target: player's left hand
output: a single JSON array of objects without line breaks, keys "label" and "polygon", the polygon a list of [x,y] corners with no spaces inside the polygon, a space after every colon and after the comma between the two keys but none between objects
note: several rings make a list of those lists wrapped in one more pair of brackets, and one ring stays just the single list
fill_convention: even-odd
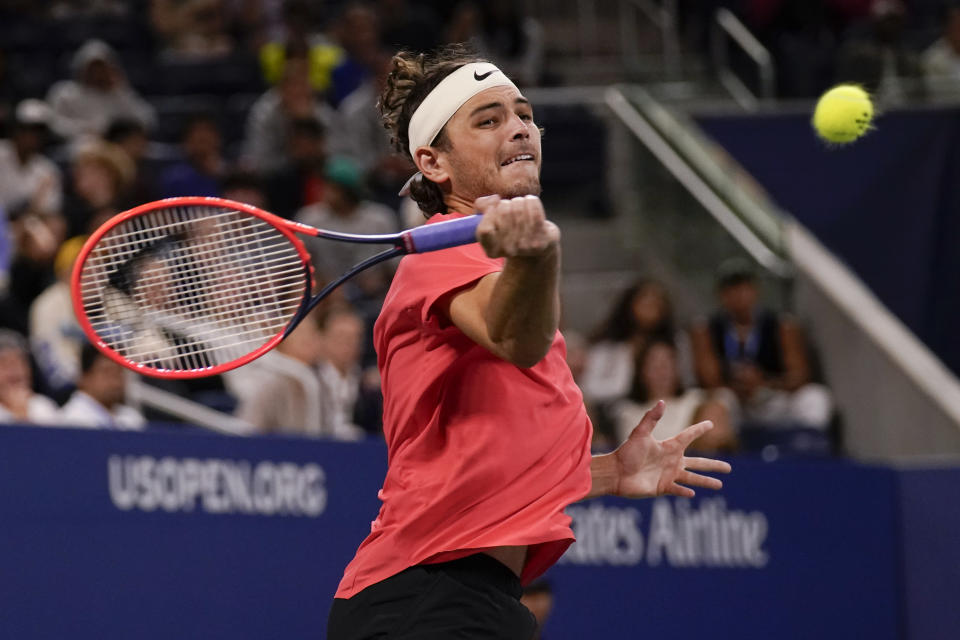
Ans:
[{"label": "player's left hand", "polygon": [[614,495],[635,498],[651,497],[668,494],[684,497],[692,497],[696,494],[690,486],[719,489],[723,486],[721,480],[695,472],[730,473],[731,467],[727,462],[708,458],[685,456],[685,450],[690,444],[713,427],[713,422],[705,421],[692,425],[670,439],[658,441],[653,437],[652,432],[658,420],[662,417],[665,405],[662,400],[647,412],[625,442],[613,453],[617,466],[617,483]]}]

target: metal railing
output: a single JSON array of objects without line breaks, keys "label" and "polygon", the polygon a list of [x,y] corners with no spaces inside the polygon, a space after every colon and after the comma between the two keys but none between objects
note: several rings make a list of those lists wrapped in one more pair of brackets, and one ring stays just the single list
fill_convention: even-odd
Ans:
[{"label": "metal railing", "polygon": [[254,431],[253,425],[228,414],[207,407],[146,383],[131,371],[127,380],[127,401],[136,408],[149,407],[184,420],[192,424],[229,435],[251,435]]},{"label": "metal railing", "polygon": [[[775,98],[776,82],[774,62],[771,54],[736,16],[726,8],[720,8],[715,13],[710,35],[710,43],[713,56],[717,69],[718,79],[736,101],[745,109],[756,110],[761,102],[770,102]],[[758,96],[739,78],[730,66],[727,43],[731,39],[758,67],[760,90]]]},{"label": "metal railing", "polygon": [[634,13],[639,11],[660,31],[661,49],[664,76],[672,79],[680,76],[682,64],[682,55],[678,33],[676,0],[664,0],[660,3],[650,0],[620,0],[620,23],[621,53],[626,64],[639,58],[639,52],[636,45],[638,38]]},{"label": "metal railing", "polygon": [[[756,262],[778,277],[789,277],[792,272],[790,264],[771,249],[779,245],[779,230],[777,221],[768,214],[763,217],[771,227],[762,239],[751,226],[747,225],[730,203],[719,195],[720,191],[705,179],[704,172],[695,170],[688,158],[683,157],[658,128],[654,126],[618,88],[612,86],[605,94],[605,103],[621,121],[651,152],[674,177],[741,246],[747,251]],[[644,93],[640,89],[635,89],[634,93]]]}]

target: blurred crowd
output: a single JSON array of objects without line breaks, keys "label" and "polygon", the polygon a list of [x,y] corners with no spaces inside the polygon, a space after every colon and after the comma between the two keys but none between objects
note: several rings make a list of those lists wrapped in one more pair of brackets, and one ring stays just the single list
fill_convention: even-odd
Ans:
[{"label": "blurred crowd", "polygon": [[816,356],[800,325],[791,316],[763,307],[760,281],[750,262],[734,257],[719,266],[716,281],[717,308],[682,326],[675,317],[668,289],[655,279],[641,278],[624,290],[593,334],[581,340],[577,335],[568,336],[568,358],[594,423],[598,448],[611,447],[623,441],[641,418],[659,400],[666,400],[666,411],[653,433],[660,439],[671,437],[689,425],[702,420],[712,420],[716,427],[694,443],[694,448],[707,453],[753,452],[822,454],[837,450],[837,417],[829,390],[822,382],[816,367]]},{"label": "blurred crowd", "polygon": [[[717,7],[724,6],[732,10],[771,53],[776,64],[778,96],[784,98],[814,98],[838,82],[862,84],[884,104],[898,104],[920,99],[957,99],[960,95],[960,3],[955,0],[688,0],[680,3],[687,36],[705,50],[708,46],[710,19]],[[756,71],[744,60],[742,77],[756,77]]]},{"label": "blurred crowd", "polygon": [[[425,50],[444,42],[467,42],[496,60],[524,86],[542,80],[543,45],[540,26],[513,2],[252,0],[155,0],[135,2],[77,0],[47,3],[7,1],[0,9],[0,421],[132,429],[172,418],[157,409],[128,407],[124,369],[87,343],[72,311],[69,284],[72,266],[87,236],[113,214],[154,199],[176,196],[218,196],[245,202],[317,227],[353,233],[388,233],[423,222],[421,211],[396,193],[415,169],[407,159],[394,154],[374,108],[391,53],[402,47]],[[759,307],[759,285],[747,264],[724,265],[718,278],[718,311],[693,327],[678,326],[666,288],[654,280],[641,280],[625,291],[590,338],[569,335],[569,359],[597,426],[597,447],[618,443],[656,399],[667,399],[669,408],[656,433],[666,438],[696,420],[711,418],[718,427],[696,444],[704,451],[729,452],[752,447],[750,433],[811,433],[824,440],[835,418],[829,393],[819,384],[809,349],[795,321]],[[150,384],[243,419],[255,430],[347,439],[380,433],[381,400],[371,330],[396,264],[386,263],[340,288],[272,352],[235,372],[195,381],[150,380]],[[365,256],[362,245],[309,244],[319,287]]]},{"label": "blurred crowd", "polygon": [[[218,196],[240,201],[322,228],[354,233],[388,233],[424,222],[415,204],[396,195],[414,169],[410,161],[393,153],[375,108],[391,54],[401,48],[428,50],[444,42],[464,42],[496,60],[522,84],[536,84],[541,73],[542,45],[537,24],[511,2],[244,0],[68,0],[49,2],[0,2],[0,402],[0,421],[134,428],[173,417],[157,410],[135,411],[125,404],[123,369],[87,344],[71,309],[69,282],[72,266],[87,236],[112,215],[142,203],[172,196]],[[354,279],[307,319],[278,349],[236,373],[195,381],[147,381],[162,389],[240,417],[258,431],[285,432],[349,439],[380,431],[379,387],[371,329],[395,266],[389,264]],[[309,244],[319,287],[365,256],[362,246]]]}]

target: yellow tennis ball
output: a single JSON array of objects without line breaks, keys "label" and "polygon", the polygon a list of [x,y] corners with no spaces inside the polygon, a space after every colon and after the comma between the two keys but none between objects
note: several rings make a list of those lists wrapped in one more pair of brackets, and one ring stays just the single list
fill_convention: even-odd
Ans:
[{"label": "yellow tennis ball", "polygon": [[874,113],[873,105],[868,93],[858,85],[845,84],[834,87],[821,96],[815,108],[812,124],[819,136],[825,141],[835,144],[846,144],[858,139],[869,130]]}]

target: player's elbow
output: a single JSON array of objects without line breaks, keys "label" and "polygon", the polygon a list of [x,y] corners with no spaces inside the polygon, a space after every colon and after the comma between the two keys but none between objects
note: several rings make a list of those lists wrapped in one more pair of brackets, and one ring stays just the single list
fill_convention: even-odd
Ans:
[{"label": "player's elbow", "polygon": [[512,341],[504,345],[501,356],[512,364],[520,368],[531,368],[540,362],[546,355],[550,348],[550,342],[531,340],[525,340],[521,341]]}]

